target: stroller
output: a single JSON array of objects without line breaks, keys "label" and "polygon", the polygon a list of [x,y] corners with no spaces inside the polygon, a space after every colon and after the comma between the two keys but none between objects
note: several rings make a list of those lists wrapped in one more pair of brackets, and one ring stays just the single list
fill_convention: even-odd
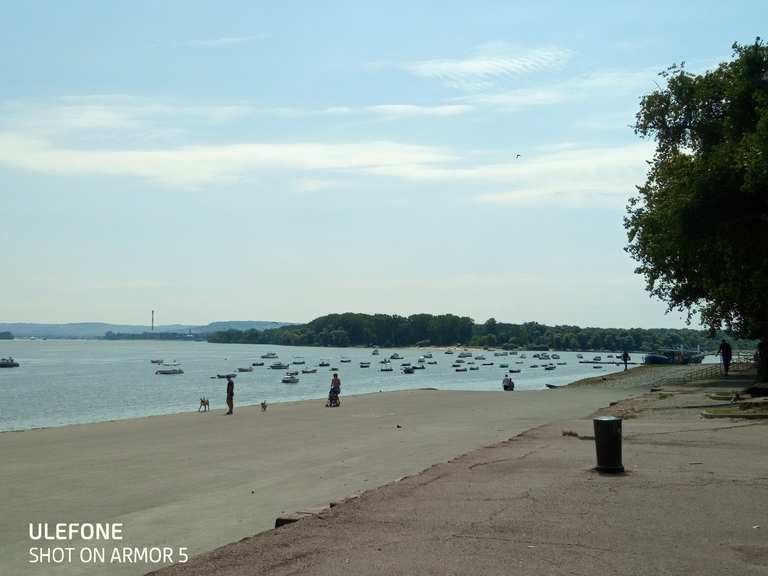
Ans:
[{"label": "stroller", "polygon": [[325,407],[340,407],[340,390],[333,386],[330,390],[328,400]]}]

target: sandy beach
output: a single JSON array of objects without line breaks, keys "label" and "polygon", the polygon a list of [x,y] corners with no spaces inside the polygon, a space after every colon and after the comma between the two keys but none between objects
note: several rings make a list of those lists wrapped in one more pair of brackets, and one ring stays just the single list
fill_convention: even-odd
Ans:
[{"label": "sandy beach", "polygon": [[[0,434],[0,452],[3,456],[0,480],[3,490],[3,512],[0,522],[0,568],[11,574],[84,574],[142,574],[157,566],[149,564],[89,565],[76,561],[55,566],[29,564],[29,522],[122,522],[124,539],[119,546],[185,546],[191,556],[272,528],[278,514],[321,506],[399,479],[478,448],[498,443],[525,431],[560,420],[585,416],[602,406],[640,392],[631,376],[598,385],[532,392],[464,392],[421,390],[344,397],[341,409],[325,409],[321,400],[273,405],[263,414],[258,406],[236,409],[235,417],[225,417],[220,410],[204,414],[192,413]],[[67,544],[78,547],[84,543],[73,541]]]},{"label": "sandy beach", "polygon": [[289,525],[222,547],[186,563],[160,570],[156,576],[249,576],[254,574],[332,576],[343,574],[373,576],[409,576],[416,574],[507,576],[518,575],[613,574],[644,576],[673,575],[764,575],[768,566],[765,499],[768,468],[762,454],[768,434],[768,419],[701,418],[701,411],[722,403],[709,395],[740,389],[751,384],[755,373],[668,387],[625,400],[599,412],[623,417],[623,474],[599,474],[595,469],[593,416],[562,420],[532,429],[510,440],[479,449]]}]

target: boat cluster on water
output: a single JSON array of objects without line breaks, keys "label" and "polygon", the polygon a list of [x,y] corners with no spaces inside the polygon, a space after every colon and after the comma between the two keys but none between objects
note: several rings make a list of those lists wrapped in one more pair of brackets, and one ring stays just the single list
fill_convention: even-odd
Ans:
[{"label": "boat cluster on water", "polygon": [[[313,374],[324,368],[333,373],[339,370],[339,365],[349,364],[353,361],[348,357],[343,355],[333,362],[328,359],[321,359],[316,366],[308,366],[304,357],[296,356],[289,362],[282,361],[276,352],[270,351],[261,355],[259,360],[252,362],[249,366],[238,367],[236,372],[215,375],[210,378],[234,378],[239,373],[249,373],[260,367],[284,371],[281,382],[287,384],[297,384],[300,380],[300,375]],[[496,367],[505,370],[505,374],[519,374],[528,362],[526,352],[487,349],[483,351],[471,351],[467,348],[459,349],[446,349],[443,354],[456,356],[451,365],[455,372],[479,371],[483,367]],[[426,352],[411,363],[397,351],[377,361],[379,372],[399,372],[405,374],[413,374],[430,366],[439,364],[431,352]],[[528,364],[526,368],[553,371],[559,366],[568,365],[557,352],[542,352],[531,353],[531,358],[541,362]],[[611,360],[603,363],[601,355],[596,355],[590,360],[585,360],[582,353],[575,354],[580,363],[591,364],[597,369],[602,369],[604,364],[620,364],[620,355],[607,355]],[[184,374],[183,370],[178,362],[166,362],[162,360],[151,360],[151,363],[163,366],[154,373],[164,375]],[[371,369],[373,361],[363,360],[359,362],[359,369]],[[377,348],[373,348],[371,356],[381,356],[381,351]],[[492,354],[492,358],[486,357],[486,353]]]}]

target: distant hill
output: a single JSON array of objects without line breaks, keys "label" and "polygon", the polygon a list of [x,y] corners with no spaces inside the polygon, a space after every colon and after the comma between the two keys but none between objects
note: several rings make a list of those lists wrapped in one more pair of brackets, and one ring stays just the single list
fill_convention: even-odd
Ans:
[{"label": "distant hill", "polygon": [[[80,323],[49,324],[39,323],[0,323],[0,332],[9,331],[17,338],[46,338],[101,339],[108,332],[127,334],[139,334],[150,331],[150,325],[126,325],[95,322],[84,322]],[[284,322],[262,321],[219,321],[204,325],[186,325],[182,324],[162,325],[155,326],[155,332],[171,332],[201,334],[205,334],[232,329],[243,330],[248,330],[252,329],[261,330],[276,328],[291,324]]]}]

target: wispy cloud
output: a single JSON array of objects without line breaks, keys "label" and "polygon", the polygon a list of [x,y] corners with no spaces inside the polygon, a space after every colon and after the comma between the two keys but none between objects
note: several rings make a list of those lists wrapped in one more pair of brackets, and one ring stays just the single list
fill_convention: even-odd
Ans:
[{"label": "wispy cloud", "polygon": [[439,80],[450,86],[467,89],[487,88],[498,80],[534,72],[546,69],[559,68],[569,60],[572,54],[569,50],[557,47],[547,47],[516,51],[504,45],[482,47],[477,54],[457,59],[435,59],[406,62],[400,66],[415,76]]},{"label": "wispy cloud", "polygon": [[19,134],[6,132],[0,134],[0,164],[30,171],[55,174],[80,174],[124,176],[144,178],[164,185],[176,187],[194,187],[225,180],[237,180],[245,175],[267,169],[301,171],[324,170],[341,172],[348,171],[362,171],[408,164],[425,164],[446,162],[456,158],[450,151],[441,148],[386,141],[372,141],[345,143],[301,142],[291,143],[242,143],[222,145],[193,146],[147,149],[88,149],[57,146],[48,141]]},{"label": "wispy cloud", "polygon": [[224,181],[236,181],[270,171],[286,174],[297,182],[299,190],[308,191],[334,187],[337,176],[362,182],[367,177],[396,178],[414,183],[440,182],[453,187],[485,191],[474,196],[474,201],[481,204],[537,204],[555,202],[580,203],[589,202],[610,203],[625,199],[644,178],[647,160],[652,156],[652,144],[642,143],[606,148],[590,146],[567,146],[518,158],[510,154],[506,160],[483,164],[480,156],[468,151],[391,141],[266,143],[253,142],[219,145],[171,147],[136,150],[132,149],[87,149],[57,146],[48,141],[14,133],[0,133],[0,165],[41,173],[65,175],[108,175],[144,179],[169,187],[192,188]]},{"label": "wispy cloud", "polygon": [[511,111],[516,111],[538,106],[555,104],[586,99],[600,92],[613,95],[623,95],[629,93],[637,93],[653,87],[656,76],[655,70],[643,69],[638,71],[600,70],[573,77],[563,81],[523,88],[500,91],[487,91],[457,98],[453,101],[477,107],[488,107]]}]

